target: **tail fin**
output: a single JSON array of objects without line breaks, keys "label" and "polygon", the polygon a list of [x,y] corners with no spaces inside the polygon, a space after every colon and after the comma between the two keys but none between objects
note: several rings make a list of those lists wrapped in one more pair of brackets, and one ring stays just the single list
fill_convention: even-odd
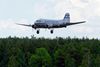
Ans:
[{"label": "tail fin", "polygon": [[68,13],[66,13],[63,19],[64,20],[67,22],[70,22],[70,14]]}]

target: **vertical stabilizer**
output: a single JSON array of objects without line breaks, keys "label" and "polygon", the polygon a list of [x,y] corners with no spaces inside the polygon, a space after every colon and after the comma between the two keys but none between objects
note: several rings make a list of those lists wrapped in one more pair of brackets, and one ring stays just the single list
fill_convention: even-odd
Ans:
[{"label": "vertical stabilizer", "polygon": [[68,13],[66,13],[63,19],[64,20],[67,22],[70,22],[70,14]]}]

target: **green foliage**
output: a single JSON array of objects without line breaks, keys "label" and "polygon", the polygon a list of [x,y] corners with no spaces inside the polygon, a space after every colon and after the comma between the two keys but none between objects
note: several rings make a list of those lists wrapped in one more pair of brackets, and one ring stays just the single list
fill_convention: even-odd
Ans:
[{"label": "green foliage", "polygon": [[100,67],[100,54],[99,54],[94,58],[93,59],[93,67]]},{"label": "green foliage", "polygon": [[51,67],[51,57],[45,48],[37,48],[35,54],[36,55],[32,55],[29,62],[30,67],[36,66],[35,67],[41,66],[44,67]]},{"label": "green foliage", "polygon": [[64,39],[64,38],[47,39],[43,38],[37,38],[33,36],[30,38],[27,37],[23,38],[12,37],[4,38],[0,38],[0,67],[100,67],[100,40],[96,39],[95,39],[81,38],[83,39],[73,38],[73,39],[69,37]]},{"label": "green foliage", "polygon": [[86,52],[84,56],[83,54],[83,59],[80,67],[92,67],[91,64],[92,61],[90,60],[92,60],[90,52]]},{"label": "green foliage", "polygon": [[65,64],[65,57],[64,52],[60,49],[59,49],[55,51],[54,55],[55,63],[55,67],[64,67],[65,66],[64,62]]},{"label": "green foliage", "polygon": [[69,56],[71,55],[67,55],[65,59],[65,67],[76,67],[75,63],[75,59],[71,57]]},{"label": "green foliage", "polygon": [[16,58],[15,56],[11,56],[10,58],[9,56],[8,67],[19,67],[19,63]]},{"label": "green foliage", "polygon": [[39,57],[36,55],[32,55],[30,59],[29,60],[29,67],[39,67]]}]

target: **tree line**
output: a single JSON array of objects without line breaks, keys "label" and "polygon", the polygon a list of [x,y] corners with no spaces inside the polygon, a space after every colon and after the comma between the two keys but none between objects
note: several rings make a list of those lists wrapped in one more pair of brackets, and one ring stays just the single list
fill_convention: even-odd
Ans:
[{"label": "tree line", "polygon": [[76,38],[69,38],[71,37],[65,38],[59,38],[51,39],[47,38],[49,39],[43,38],[37,38],[33,36],[30,38],[26,37],[22,38],[15,37],[1,38],[0,39],[0,67],[100,67],[100,40],[98,39],[92,39],[84,38],[80,39]]}]

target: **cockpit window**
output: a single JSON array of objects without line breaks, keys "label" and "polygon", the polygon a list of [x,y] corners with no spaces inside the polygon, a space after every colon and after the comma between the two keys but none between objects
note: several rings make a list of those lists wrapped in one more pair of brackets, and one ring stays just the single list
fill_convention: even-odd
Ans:
[{"label": "cockpit window", "polygon": [[36,22],[41,22],[41,20],[37,20]]}]

